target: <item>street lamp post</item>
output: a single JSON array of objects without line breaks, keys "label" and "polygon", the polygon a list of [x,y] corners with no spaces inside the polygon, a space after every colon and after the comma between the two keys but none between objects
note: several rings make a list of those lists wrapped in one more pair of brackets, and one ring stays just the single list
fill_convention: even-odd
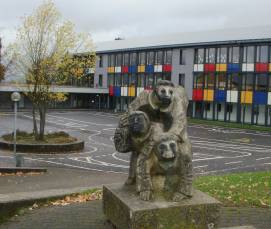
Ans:
[{"label": "street lamp post", "polygon": [[21,155],[17,155],[16,150],[16,142],[17,126],[17,110],[18,102],[20,101],[21,97],[20,93],[16,92],[13,92],[11,96],[11,99],[14,103],[14,148],[13,146],[14,152],[14,156],[16,163],[16,167],[21,167],[22,165],[22,157]]}]

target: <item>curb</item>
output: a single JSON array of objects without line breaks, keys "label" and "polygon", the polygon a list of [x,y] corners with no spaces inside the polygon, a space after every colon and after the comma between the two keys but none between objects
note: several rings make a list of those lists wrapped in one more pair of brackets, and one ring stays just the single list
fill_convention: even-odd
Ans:
[{"label": "curb", "polygon": [[[27,144],[17,143],[16,145],[18,153],[19,152],[35,153],[37,153],[35,154],[47,152],[45,153],[52,152],[52,154],[54,154],[66,152],[76,151],[80,151],[84,149],[84,141],[79,140],[74,142],[61,144]],[[12,151],[14,147],[14,143],[5,141],[2,139],[0,139],[0,149],[3,149]]]},{"label": "curb", "polygon": [[43,173],[47,172],[47,169],[45,168],[38,168],[22,167],[0,167],[0,173],[4,173],[8,174],[20,172],[25,173],[29,173],[34,172]]},{"label": "curb", "polygon": [[67,195],[78,193],[89,190],[90,189],[101,188],[101,186],[96,186],[94,187],[81,187],[69,189],[52,189],[43,191],[27,192],[20,192],[8,194],[0,194],[0,223],[5,220],[5,219],[14,215],[18,210],[18,209],[30,206],[37,202],[44,202],[50,199],[57,199],[65,197]]}]

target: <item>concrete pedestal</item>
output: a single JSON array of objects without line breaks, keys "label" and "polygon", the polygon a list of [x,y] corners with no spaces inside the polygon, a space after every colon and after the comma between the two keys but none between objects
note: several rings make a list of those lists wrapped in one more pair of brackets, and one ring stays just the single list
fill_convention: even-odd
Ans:
[{"label": "concrete pedestal", "polygon": [[103,187],[103,210],[106,217],[117,229],[161,229],[159,228],[168,229],[188,229],[199,228],[201,229],[216,228],[218,223],[219,213],[221,204],[215,199],[197,190],[194,190],[193,198],[177,202],[169,202],[161,198],[152,202],[140,200],[138,196],[135,192],[135,188],[130,186],[126,186],[122,184],[114,184],[112,185],[107,185]]}]

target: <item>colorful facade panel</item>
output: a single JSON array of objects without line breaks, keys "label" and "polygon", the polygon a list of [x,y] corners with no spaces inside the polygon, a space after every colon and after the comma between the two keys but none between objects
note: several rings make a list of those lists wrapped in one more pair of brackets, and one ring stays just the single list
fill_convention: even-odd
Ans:
[{"label": "colorful facade panel", "polygon": [[227,64],[216,64],[216,71],[219,72],[226,72],[227,70]]},{"label": "colorful facade panel", "polygon": [[132,65],[130,66],[129,67],[129,73],[136,73],[137,71],[137,66],[133,65]]},{"label": "colorful facade panel", "polygon": [[204,94],[203,99],[204,101],[208,101],[212,102],[214,99],[214,90],[204,89]]},{"label": "colorful facade panel", "polygon": [[241,103],[244,104],[252,104],[253,100],[253,92],[251,91],[242,91],[241,94]]},{"label": "colorful facade panel", "polygon": [[145,71],[145,65],[140,65],[137,67],[137,71],[140,73],[144,73]]},{"label": "colorful facade panel", "polygon": [[228,64],[227,67],[227,71],[230,73],[235,73],[240,71],[240,65],[238,64]]},{"label": "colorful facade panel", "polygon": [[204,72],[209,73],[215,72],[216,69],[216,65],[214,64],[204,64]]},{"label": "colorful facade panel", "polygon": [[115,73],[121,73],[121,66],[117,66],[116,68],[115,66]]},{"label": "colorful facade panel", "polygon": [[115,68],[113,67],[108,67],[107,70],[108,73],[114,73],[115,72]]},{"label": "colorful facade panel", "polygon": [[265,92],[254,92],[253,95],[253,102],[254,104],[265,105],[267,104],[267,93]]},{"label": "colorful facade panel", "polygon": [[245,72],[253,72],[254,70],[254,64],[252,63],[246,63],[242,64],[242,71]]},{"label": "colorful facade panel", "polygon": [[128,96],[128,88],[126,87],[121,87],[121,96]]},{"label": "colorful facade panel", "polygon": [[114,86],[114,96],[120,97],[121,95],[121,87],[117,86]]},{"label": "colorful facade panel", "polygon": [[163,70],[162,66],[163,65],[154,65],[154,72],[162,72],[162,68]]},{"label": "colorful facade panel", "polygon": [[214,100],[217,102],[225,102],[226,100],[226,91],[224,90],[215,90]]},{"label": "colorful facade panel", "polygon": [[147,65],[146,68],[146,72],[149,73],[153,73],[154,71],[154,66],[152,65]]},{"label": "colorful facade panel", "polygon": [[163,72],[171,72],[172,70],[172,65],[168,64],[167,65],[163,65]]},{"label": "colorful facade panel", "polygon": [[233,103],[237,103],[238,101],[238,91],[228,90],[227,93],[226,102]]},{"label": "colorful facade panel", "polygon": [[109,96],[114,96],[114,86],[109,86]]},{"label": "colorful facade panel", "polygon": [[202,64],[194,64],[194,72],[203,72],[204,70],[204,65]]},{"label": "colorful facade panel", "polygon": [[191,98],[195,101],[203,101],[203,89],[194,89],[193,92],[193,98]]},{"label": "colorful facade panel", "polygon": [[258,72],[268,72],[269,68],[269,67],[268,63],[256,63],[255,67],[255,71]]},{"label": "colorful facade panel", "polygon": [[128,96],[133,97],[137,94],[135,92],[136,90],[134,86],[133,86],[129,87],[128,88]]},{"label": "colorful facade panel", "polygon": [[128,73],[129,71],[129,70],[128,66],[122,66],[122,71],[121,69],[122,73]]},{"label": "colorful facade panel", "polygon": [[271,105],[271,92],[268,92],[267,104],[270,105]]},{"label": "colorful facade panel", "polygon": [[142,87],[138,87],[136,93],[137,91],[137,97],[143,90],[144,92],[144,88]]}]

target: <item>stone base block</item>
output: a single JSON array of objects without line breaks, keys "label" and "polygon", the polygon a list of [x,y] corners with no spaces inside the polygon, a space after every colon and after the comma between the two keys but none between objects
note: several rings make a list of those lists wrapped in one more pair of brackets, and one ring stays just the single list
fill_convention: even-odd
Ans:
[{"label": "stone base block", "polygon": [[221,204],[215,199],[197,190],[194,190],[193,198],[177,202],[169,202],[162,198],[152,202],[140,200],[135,192],[135,188],[130,186],[126,186],[122,184],[115,184],[111,185],[107,185],[103,187],[103,210],[106,217],[117,229],[171,229],[192,229],[197,228],[201,229],[216,228],[218,223],[220,208]]}]

